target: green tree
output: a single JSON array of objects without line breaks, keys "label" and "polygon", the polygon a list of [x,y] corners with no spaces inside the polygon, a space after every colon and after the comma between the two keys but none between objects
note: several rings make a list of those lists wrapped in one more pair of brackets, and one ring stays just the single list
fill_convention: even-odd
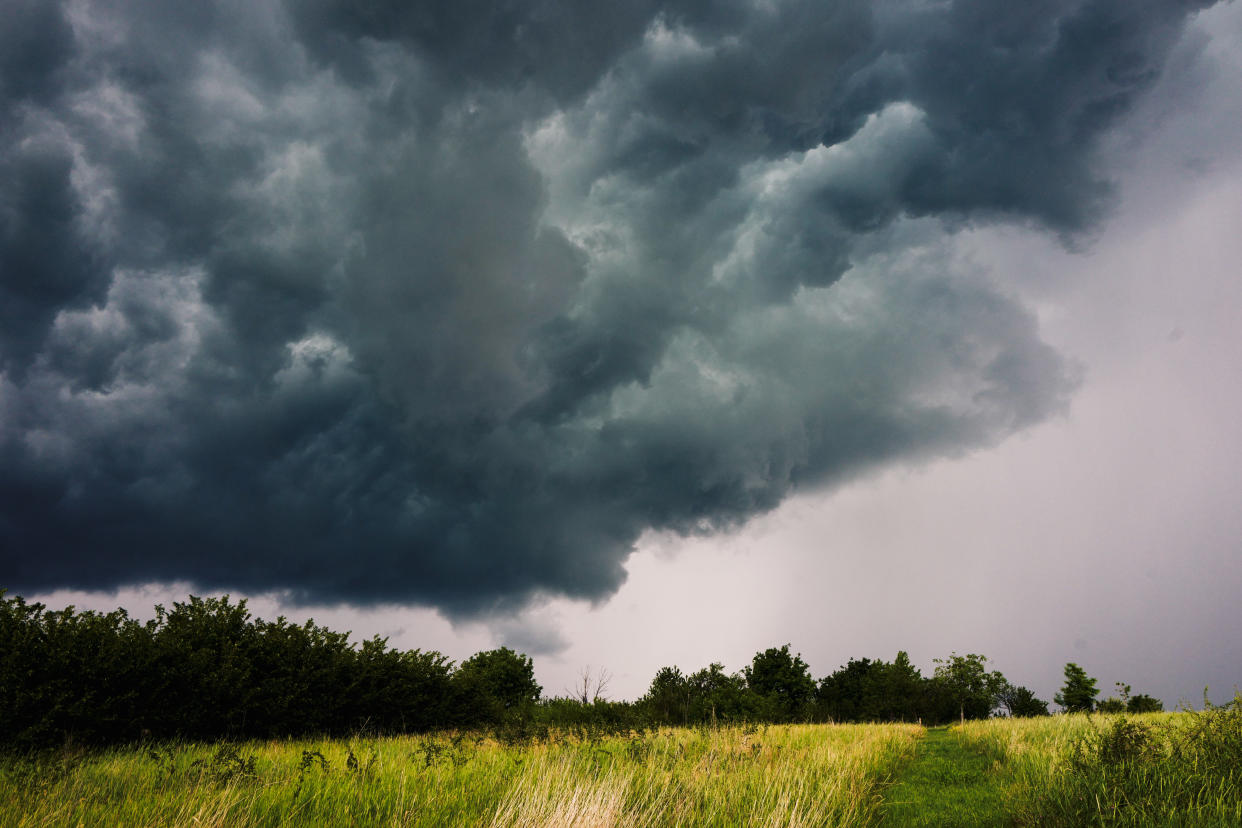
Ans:
[{"label": "green tree", "polygon": [[1120,698],[1109,698],[1097,704],[1095,709],[1099,712],[1112,713],[1140,713],[1161,712],[1163,708],[1162,702],[1146,694],[1132,695],[1132,689],[1130,685],[1119,682],[1114,683]]},{"label": "green tree", "polygon": [[819,715],[823,718],[841,722],[871,721],[879,719],[879,712],[875,703],[876,689],[884,663],[867,658],[857,659],[851,658],[847,663],[831,674],[820,680],[816,694]]},{"label": "green tree", "polygon": [[1163,706],[1161,701],[1149,695],[1140,693],[1129,698],[1127,702],[1127,712],[1135,714],[1140,713],[1154,713],[1163,711]]},{"label": "green tree", "polygon": [[999,699],[1000,704],[1011,717],[1026,717],[1045,716],[1049,715],[1046,702],[1036,697],[1032,691],[1025,687],[1013,685],[1007,682],[1000,694]]},{"label": "green tree", "polygon": [[921,704],[925,680],[918,669],[910,661],[908,654],[900,650],[892,664],[883,665],[879,678],[879,710],[881,719],[889,721],[912,721],[921,717]]},{"label": "green tree", "polygon": [[[429,730],[450,714],[451,662],[439,653],[416,650],[402,651],[388,647],[386,639],[376,636],[363,642],[353,656],[353,666],[349,676],[348,695],[351,703],[354,726],[383,731]],[[484,678],[482,683],[486,691],[495,693]]]},{"label": "green tree", "polygon": [[833,673],[821,679],[817,690],[816,713],[818,718],[839,721],[913,721],[924,717],[933,718],[926,709],[926,681],[904,651],[899,651],[892,664],[879,660],[853,659]]},{"label": "green tree", "polygon": [[151,625],[133,622],[122,609],[110,613],[76,612],[73,607],[51,612],[41,603],[28,603],[18,595],[8,599],[0,589],[0,742],[30,748],[62,743],[71,735],[75,742],[94,744],[140,738],[154,672],[151,668]]},{"label": "green tree", "polygon": [[646,695],[641,699],[641,703],[646,707],[653,719],[663,724],[686,724],[689,716],[690,689],[686,678],[678,667],[662,667],[654,678]]},{"label": "green tree", "polygon": [[799,654],[790,654],[790,646],[787,644],[779,648],[770,648],[755,655],[750,666],[744,670],[748,688],[762,699],[769,710],[770,718],[788,722],[809,712],[809,706],[815,694],[816,686],[808,667]]},{"label": "green tree", "polygon": [[1096,712],[1103,713],[1122,713],[1126,712],[1128,701],[1130,697],[1131,689],[1130,685],[1119,682],[1115,682],[1115,687],[1119,697],[1110,697],[1096,703]]},{"label": "green tree", "polygon": [[756,713],[755,696],[749,692],[743,675],[739,673],[727,673],[721,663],[716,662],[688,676],[687,681],[689,701],[689,719],[694,722],[727,721],[738,721],[754,718]]},{"label": "green tree", "polygon": [[504,711],[534,703],[539,699],[542,689],[534,679],[533,663],[530,657],[516,652],[505,646],[494,650],[479,652],[467,659],[459,668],[455,677],[462,684],[478,690],[496,702]]},{"label": "green tree", "polygon": [[[252,735],[276,737],[309,732],[327,733],[350,729],[371,713],[356,710],[359,698],[354,685],[358,658],[345,633],[334,632],[309,620],[298,626],[279,616],[274,622],[256,621],[256,645],[252,653],[252,673],[259,678],[248,701],[246,725]],[[369,724],[379,728],[379,722],[372,720]]]},{"label": "green tree", "polygon": [[228,594],[218,598],[202,598],[191,595],[186,602],[174,602],[171,611],[157,604],[154,640],[158,680],[149,689],[161,702],[152,709],[152,730],[195,739],[210,739],[225,735],[242,735],[248,725],[247,715],[261,678],[254,671],[253,657],[258,645],[258,633],[244,599],[232,603]]},{"label": "green tree", "polygon": [[1066,664],[1064,670],[1065,682],[1060,692],[1054,696],[1053,702],[1064,708],[1065,712],[1091,712],[1094,707],[1094,700],[1099,692],[1096,686],[1096,679],[1088,677],[1084,669],[1073,662]]},{"label": "green tree", "polygon": [[933,679],[945,689],[956,704],[961,720],[988,718],[997,706],[1001,692],[1007,683],[1002,674],[996,671],[988,672],[986,666],[988,659],[978,654],[957,655],[954,651],[948,659],[934,659],[936,666]]}]

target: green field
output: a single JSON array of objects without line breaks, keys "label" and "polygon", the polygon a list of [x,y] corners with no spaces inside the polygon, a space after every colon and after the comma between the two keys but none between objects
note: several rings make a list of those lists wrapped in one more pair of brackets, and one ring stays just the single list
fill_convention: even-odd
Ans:
[{"label": "green field", "polygon": [[69,750],[0,760],[0,826],[215,826],[338,825],[427,826],[860,825],[1242,825],[1242,728],[1237,705],[1198,713],[987,720],[931,730],[915,725],[793,725],[674,729],[606,736],[582,730],[527,742],[468,733],[344,740],[297,740],[210,745],[172,744],[79,753]]}]

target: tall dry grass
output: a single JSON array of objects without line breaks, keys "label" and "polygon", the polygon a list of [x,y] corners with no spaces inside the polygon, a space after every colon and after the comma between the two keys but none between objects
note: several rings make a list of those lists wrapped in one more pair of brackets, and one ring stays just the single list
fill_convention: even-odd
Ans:
[{"label": "tall dry grass", "polygon": [[0,824],[20,828],[75,826],[298,826],[353,825],[400,826],[475,825],[482,826],[865,825],[876,816],[885,783],[912,752],[922,729],[911,725],[858,726],[802,725],[664,730],[625,737],[558,736],[532,744],[503,745],[490,738],[465,734],[344,741],[279,741],[224,745],[180,744],[0,761]]},{"label": "tall dry grass", "polygon": [[1092,715],[1079,714],[1035,719],[995,720],[965,724],[957,730],[968,746],[994,759],[999,784],[1004,785],[1010,813],[1016,824],[1046,826],[1242,826],[1242,700],[1241,696],[1228,705],[1175,713]]}]

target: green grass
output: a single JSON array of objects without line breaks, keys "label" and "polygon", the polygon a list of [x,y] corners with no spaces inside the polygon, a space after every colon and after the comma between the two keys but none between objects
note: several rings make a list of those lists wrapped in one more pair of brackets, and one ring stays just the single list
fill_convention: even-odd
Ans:
[{"label": "green grass", "polygon": [[932,728],[919,746],[915,759],[905,770],[898,783],[886,792],[883,824],[887,826],[974,826],[989,828],[1006,824],[1008,819],[1003,791],[997,783],[995,762],[992,757],[960,739],[954,730],[947,728]]},{"label": "green grass", "polygon": [[998,720],[968,723],[960,729],[960,738],[972,749],[993,759],[995,784],[1002,789],[1010,822],[1017,825],[1044,826],[1197,826],[1201,828],[1242,825],[1242,707],[1236,702],[1228,706],[1193,712],[1129,715],[1074,715],[1040,719]]},{"label": "green grass", "polygon": [[536,743],[504,744],[480,735],[460,734],[343,740],[294,740],[213,745],[174,744],[0,759],[0,824],[8,828],[122,826],[738,826],[1242,826],[1242,706],[1235,704],[1198,713],[995,720],[927,730],[915,725],[809,725],[675,729],[608,737],[560,734]]},{"label": "green grass", "polygon": [[866,825],[875,818],[883,785],[909,757],[922,730],[914,726],[805,726],[666,730],[624,738],[582,739],[567,737],[528,746],[507,746],[475,736],[400,737],[376,740],[256,742],[233,746],[177,745],[42,758],[38,762],[10,760],[0,765],[0,826],[322,826],[747,825]]}]

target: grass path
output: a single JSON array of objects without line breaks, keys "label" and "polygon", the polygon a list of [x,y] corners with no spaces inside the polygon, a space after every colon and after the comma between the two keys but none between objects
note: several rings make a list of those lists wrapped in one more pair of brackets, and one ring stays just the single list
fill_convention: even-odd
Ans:
[{"label": "grass path", "polygon": [[992,770],[992,760],[964,746],[951,728],[928,728],[915,756],[897,782],[884,793],[885,807],[881,825],[891,828],[910,826],[977,826],[991,828],[1010,824],[1000,784]]}]

